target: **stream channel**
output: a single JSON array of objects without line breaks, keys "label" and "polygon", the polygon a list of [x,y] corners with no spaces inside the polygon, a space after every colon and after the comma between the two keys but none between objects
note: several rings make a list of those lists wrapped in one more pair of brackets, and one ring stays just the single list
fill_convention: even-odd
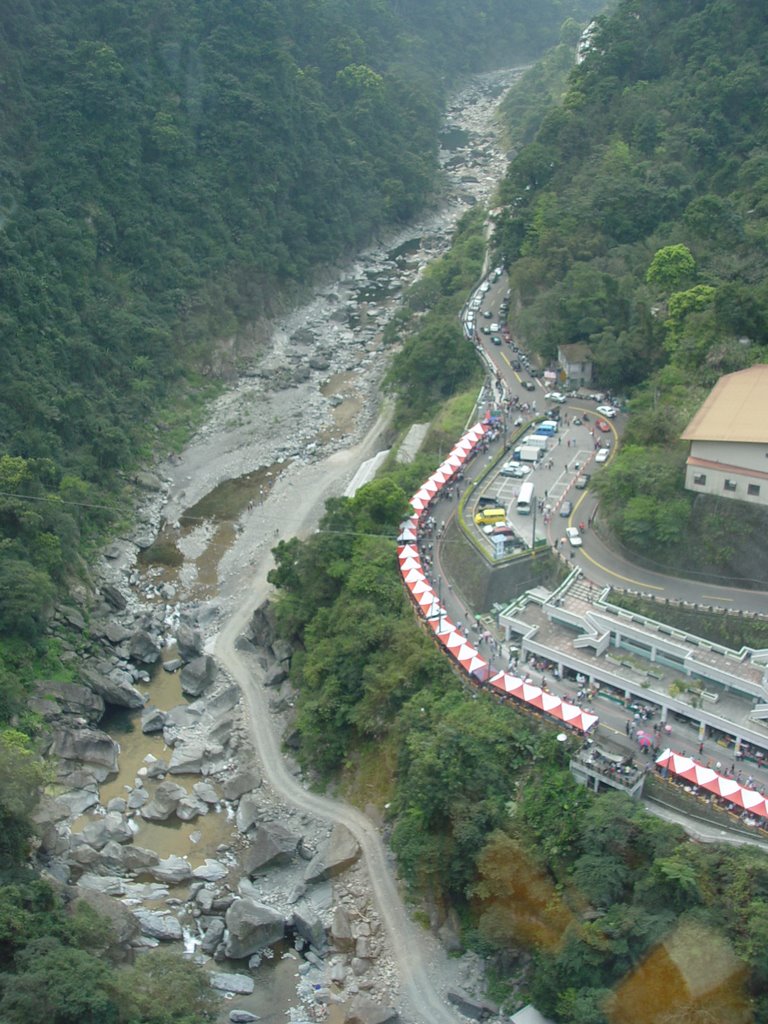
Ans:
[{"label": "stream channel", "polygon": [[[294,463],[349,446],[373,419],[378,408],[378,386],[389,355],[381,344],[381,330],[397,307],[404,288],[414,281],[429,262],[447,250],[455,223],[471,205],[488,202],[507,165],[497,135],[494,117],[498,101],[520,72],[508,70],[472,78],[453,98],[447,109],[440,154],[445,184],[439,204],[411,227],[357,255],[332,282],[323,286],[311,301],[275,322],[269,342],[257,353],[254,372],[246,374],[213,408],[211,418],[187,451],[159,468],[171,485],[163,513],[163,525],[152,546],[145,547],[131,571],[134,593],[147,602],[170,601],[177,611],[192,606],[217,608],[236,597],[230,577],[236,577],[258,546],[273,546],[280,534],[279,513],[270,514],[270,495],[276,479]],[[193,868],[241,841],[231,817],[219,805],[194,821],[149,822],[136,815],[135,843],[165,857],[174,854],[187,858]],[[254,972],[255,992],[222,1003],[222,1022],[234,1007],[250,1010],[263,1020],[307,1017],[297,1006],[298,955],[285,946]],[[141,731],[141,712],[113,709],[101,725],[120,745],[119,772],[101,785],[100,805],[125,794],[154,758],[169,759],[162,733],[147,735]],[[179,671],[167,672],[160,662],[143,688],[155,707],[166,711],[188,703],[180,688]],[[308,379],[273,386],[289,361],[316,351],[319,342],[328,364]],[[172,617],[162,661],[174,659]],[[190,790],[200,776],[176,775],[172,779]],[[72,824],[72,832],[80,831],[94,816],[88,811]],[[171,897],[186,901],[188,885],[171,887]],[[185,927],[185,947],[191,952],[196,944]],[[331,1005],[329,1019],[343,1020]],[[158,784],[147,780],[148,791]]]}]

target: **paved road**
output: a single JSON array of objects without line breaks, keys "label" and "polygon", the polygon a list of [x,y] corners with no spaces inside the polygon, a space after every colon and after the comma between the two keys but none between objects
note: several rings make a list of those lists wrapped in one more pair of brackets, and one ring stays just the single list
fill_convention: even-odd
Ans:
[{"label": "paved road", "polygon": [[[753,612],[766,612],[768,593],[764,590],[754,590],[733,586],[726,579],[719,585],[704,581],[667,575],[660,564],[657,570],[641,567],[607,545],[594,530],[587,530],[582,547],[574,553],[573,562],[597,585],[641,591],[659,598],[666,598],[724,609],[740,609]],[[597,498],[591,490],[574,491],[573,484],[580,470],[598,474],[602,467],[594,464],[594,437],[607,439],[615,450],[625,422],[622,415],[609,422],[610,434],[600,435],[595,429],[597,403],[571,399],[558,408],[568,420],[588,414],[589,420],[580,427],[570,426],[561,431],[561,443],[549,453],[555,461],[554,471],[536,470],[538,496],[546,493],[553,507],[562,499],[573,501],[573,513],[566,520],[554,515],[547,531],[541,520],[537,520],[536,537],[546,537],[553,546],[563,537],[566,525],[591,522],[597,510]],[[515,354],[506,342],[501,347],[491,344],[489,336],[478,334],[484,360],[503,379],[506,395],[516,396],[523,402],[536,402],[536,411],[521,414],[531,419],[552,405],[544,396],[548,388],[524,368],[517,372],[511,367]],[[501,277],[484,296],[483,305],[497,314],[506,290],[506,278]],[[513,497],[514,487],[499,477],[502,498]],[[524,526],[520,532],[530,544],[532,527]],[[523,388],[523,381],[533,382],[535,390],[529,391]],[[569,439],[577,448],[561,449]],[[496,494],[497,484],[493,481],[487,490]],[[512,481],[519,488],[520,481]]]}]

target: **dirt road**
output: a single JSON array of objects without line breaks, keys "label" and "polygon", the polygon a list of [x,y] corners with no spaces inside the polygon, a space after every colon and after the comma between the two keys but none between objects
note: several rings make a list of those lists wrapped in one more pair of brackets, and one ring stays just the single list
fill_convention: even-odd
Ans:
[{"label": "dirt road", "polygon": [[[301,810],[344,825],[354,834],[362,849],[370,883],[371,894],[388,935],[391,956],[399,971],[402,1000],[401,1013],[406,1020],[428,1024],[455,1024],[460,1019],[443,1000],[438,990],[447,971],[446,957],[432,935],[415,925],[408,917],[384,845],[375,826],[362,812],[335,800],[308,792],[285,767],[256,661],[236,649],[236,640],[243,632],[254,609],[269,595],[271,589],[265,577],[273,564],[271,553],[265,551],[241,576],[236,591],[227,602],[231,607],[215,642],[215,657],[237,682],[243,693],[252,741],[262,763],[265,776],[276,792]],[[280,531],[283,536],[307,536],[322,514],[326,497],[339,493],[358,466],[376,451],[376,443],[386,425],[386,414],[381,414],[363,441],[353,448],[335,454],[315,465],[302,467],[298,474],[290,474],[275,487],[264,513],[270,515],[269,505],[282,509]],[[302,495],[300,501],[285,502],[285,492]]]}]

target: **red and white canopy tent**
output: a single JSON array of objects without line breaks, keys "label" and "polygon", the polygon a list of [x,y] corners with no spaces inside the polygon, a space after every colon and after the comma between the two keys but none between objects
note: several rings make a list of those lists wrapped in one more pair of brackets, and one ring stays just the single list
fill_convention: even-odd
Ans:
[{"label": "red and white canopy tent", "polygon": [[571,704],[533,684],[527,683],[521,678],[506,672],[499,672],[489,680],[491,686],[501,693],[508,694],[585,733],[595,726],[599,720],[597,715],[584,711],[576,705]]},{"label": "red and white canopy tent", "polygon": [[670,773],[690,782],[700,788],[725,799],[759,817],[768,818],[768,801],[759,793],[698,763],[693,758],[679,754],[668,748],[656,760],[656,764]]},{"label": "red and white canopy tent", "polygon": [[419,521],[429,503],[442,487],[453,478],[490,427],[488,421],[477,424],[464,434],[443,463],[413,497],[410,503],[415,512],[402,524],[398,541],[398,559],[403,580],[419,610],[448,654],[468,673],[473,682],[486,681],[498,692],[509,695],[582,732],[586,732],[598,722],[598,717],[508,673],[500,672],[493,674],[489,664],[453,622],[431,586],[424,570],[417,544]]}]

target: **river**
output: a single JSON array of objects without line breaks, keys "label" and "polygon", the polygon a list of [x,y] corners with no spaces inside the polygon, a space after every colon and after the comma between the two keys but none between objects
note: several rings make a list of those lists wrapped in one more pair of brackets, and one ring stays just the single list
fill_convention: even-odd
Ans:
[{"label": "river", "polygon": [[[268,342],[255,348],[246,374],[213,405],[206,423],[182,454],[157,467],[169,484],[160,543],[142,553],[134,591],[151,602],[160,590],[173,594],[178,609],[195,607],[208,629],[208,646],[232,674],[244,673],[233,655],[233,641],[265,588],[271,549],[278,538],[306,534],[321,515],[325,498],[342,490],[363,458],[374,454],[385,417],[379,417],[379,383],[389,357],[381,342],[381,330],[398,306],[403,291],[433,258],[447,250],[455,223],[472,204],[488,202],[507,164],[497,138],[494,114],[499,99],[520,73],[511,69],[471,79],[448,104],[441,156],[445,186],[439,203],[418,222],[368,248],[329,278],[311,299],[276,322]],[[141,823],[136,842],[165,856],[172,852],[189,858],[194,867],[231,838],[232,824],[223,813],[212,813],[189,824]],[[278,956],[257,971],[254,995],[228,1002],[221,1019],[235,1006],[249,1009],[264,1019],[289,1014],[300,1020],[296,1005],[297,962],[290,956]],[[120,772],[101,787],[100,803],[123,793],[150,756],[167,757],[162,738],[142,734],[137,713],[123,712],[104,723],[121,746]],[[153,705],[166,709],[184,703],[177,674],[158,669],[148,687]],[[412,1019],[419,1019],[430,1000],[416,985],[409,998]],[[252,730],[263,761],[278,758],[274,745],[264,750],[257,729]],[[442,1014],[436,1007],[427,1015],[436,1021]],[[195,777],[173,777],[186,786]],[[250,717],[264,713],[253,704]]]}]

